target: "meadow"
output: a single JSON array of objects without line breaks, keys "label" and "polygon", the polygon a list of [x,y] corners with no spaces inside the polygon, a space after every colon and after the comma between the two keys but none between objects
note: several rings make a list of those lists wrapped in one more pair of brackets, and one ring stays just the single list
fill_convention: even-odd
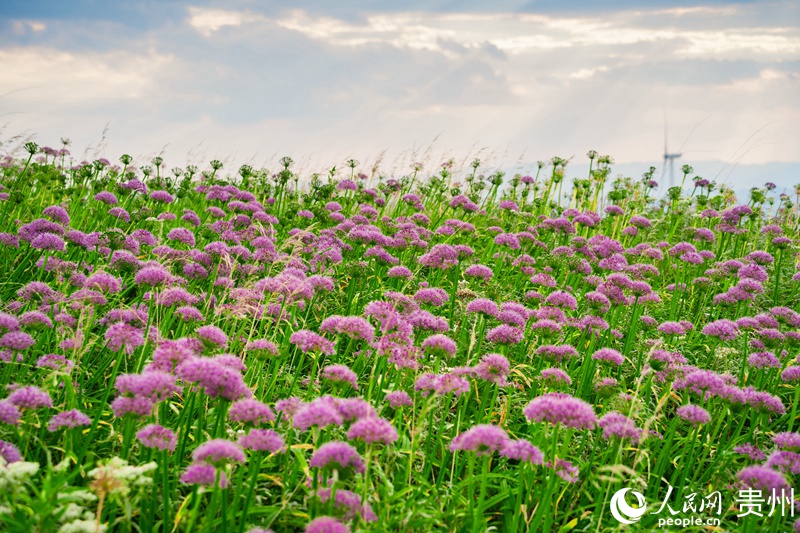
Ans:
[{"label": "meadow", "polygon": [[[413,165],[404,176],[365,175],[354,159],[324,175],[301,175],[287,156],[274,168],[168,167],[161,158],[77,161],[66,144],[53,149],[28,142],[21,155],[0,160],[0,530],[18,532],[168,532],[525,531],[800,531],[794,484],[800,469],[800,362],[800,284],[797,198],[768,183],[752,189],[745,200],[683,167],[681,187],[658,190],[652,167],[639,178],[614,177],[612,158],[589,151],[590,173],[572,178],[568,160],[556,157],[536,165],[530,175],[505,176],[481,166]],[[692,519],[692,525],[667,524],[664,519]]]}]

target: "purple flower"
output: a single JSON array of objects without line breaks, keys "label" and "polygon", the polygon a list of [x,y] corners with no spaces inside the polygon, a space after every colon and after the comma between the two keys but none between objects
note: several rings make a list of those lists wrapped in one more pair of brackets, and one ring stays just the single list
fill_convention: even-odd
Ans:
[{"label": "purple flower", "polygon": [[8,348],[15,351],[24,351],[37,343],[29,334],[22,331],[9,331],[0,338],[0,347],[4,348]]},{"label": "purple flower", "polygon": [[[368,503],[362,504],[360,496],[352,491],[337,488],[335,498],[335,508],[344,510],[343,520],[350,520],[359,517],[363,518],[365,522],[373,522],[377,520],[377,517],[372,510]],[[332,490],[327,488],[322,488],[317,491],[317,496],[322,503],[329,501],[332,494]]]},{"label": "purple flower", "polygon": [[135,348],[144,345],[145,341],[143,332],[139,329],[123,322],[116,322],[109,327],[106,332],[105,337],[108,349],[115,351],[122,350],[128,355],[133,354]]},{"label": "purple flower", "polygon": [[113,217],[124,220],[126,223],[130,223],[131,219],[129,214],[124,208],[120,207],[113,207],[108,210],[108,214]]},{"label": "purple flower", "polygon": [[737,480],[743,485],[750,488],[760,490],[767,495],[771,495],[773,490],[779,493],[782,489],[787,491],[790,487],[785,478],[782,474],[766,466],[757,465],[753,465],[740,470],[736,475]]},{"label": "purple flower", "polygon": [[290,342],[298,347],[302,352],[310,352],[323,353],[331,356],[335,351],[335,343],[309,330],[298,330],[291,335]]},{"label": "purple flower", "polygon": [[755,461],[763,461],[766,457],[764,453],[761,450],[751,443],[744,443],[746,444],[735,446],[734,448],[734,452],[744,455]]},{"label": "purple flower", "polygon": [[65,243],[63,239],[56,235],[51,233],[40,233],[31,240],[31,245],[34,249],[56,251],[65,251]]},{"label": "purple flower", "polygon": [[445,335],[439,334],[435,334],[424,340],[421,346],[426,353],[434,357],[447,356],[451,358],[455,356],[457,348],[457,343]]},{"label": "purple flower", "polygon": [[91,425],[91,419],[83,413],[74,409],[69,411],[65,411],[57,414],[50,420],[47,427],[49,432],[54,432],[62,428],[74,428],[80,426],[87,426]]},{"label": "purple flower", "polygon": [[422,288],[415,293],[414,298],[417,301],[426,303],[438,307],[442,305],[449,300],[449,296],[442,288]]},{"label": "purple flower", "polygon": [[140,269],[134,277],[134,283],[138,285],[142,285],[157,286],[162,284],[169,280],[172,276],[161,266],[148,266]]},{"label": "purple flower", "polygon": [[523,409],[523,413],[529,421],[541,422],[545,421],[555,425],[562,424],[568,427],[579,429],[593,429],[597,421],[597,417],[591,405],[585,401],[563,393],[549,393],[532,399]]},{"label": "purple flower", "polygon": [[555,291],[546,298],[545,303],[550,306],[555,307],[562,307],[567,309],[574,310],[577,308],[577,300],[570,293],[563,291]]},{"label": "purple flower", "polygon": [[143,446],[150,448],[156,448],[162,451],[167,450],[174,451],[177,441],[175,433],[171,430],[157,424],[148,424],[136,433],[137,440],[138,438]]},{"label": "purple flower", "polygon": [[250,341],[245,345],[244,350],[249,353],[254,353],[257,357],[262,358],[270,355],[274,356],[278,354],[278,347],[272,342],[265,339],[256,339]]},{"label": "purple flower", "polygon": [[186,228],[173,228],[167,235],[167,239],[179,242],[187,245],[191,247],[195,247],[195,237],[192,231]]},{"label": "purple flower", "polygon": [[214,397],[221,396],[227,400],[234,401],[243,397],[251,397],[252,393],[239,372],[213,359],[200,357],[190,357],[177,367],[176,374],[184,380],[196,383],[204,389],[205,394]]},{"label": "purple flower", "polygon": [[598,426],[603,429],[603,438],[609,440],[613,437],[630,440],[634,442],[638,442],[642,435],[642,430],[638,428],[633,420],[618,412],[613,411],[606,414],[598,420]]},{"label": "purple flower", "polygon": [[353,339],[359,340],[363,340],[370,343],[374,340],[374,328],[365,318],[358,316],[348,316],[332,315],[323,320],[318,329],[323,332],[339,334],[343,334]]},{"label": "purple flower", "polygon": [[491,353],[483,356],[478,364],[474,368],[477,377],[484,380],[493,382],[502,386],[506,384],[508,376],[510,372],[510,363],[506,357],[500,354],[495,353]]},{"label": "purple flower", "polygon": [[152,370],[139,374],[123,374],[118,376],[115,382],[115,388],[123,395],[143,397],[154,403],[163,401],[180,392],[181,388],[177,386],[175,376],[166,372],[158,370]]},{"label": "purple flower", "polygon": [[320,374],[322,378],[330,381],[346,383],[350,384],[354,389],[358,390],[357,375],[350,368],[345,365],[337,364],[339,365],[329,365],[324,368]]},{"label": "purple flower", "polygon": [[709,423],[711,420],[709,413],[701,407],[695,405],[687,404],[677,409],[676,414],[682,419],[695,426]]},{"label": "purple flower", "polygon": [[344,417],[331,396],[324,396],[304,405],[294,414],[293,423],[294,427],[301,430],[306,430],[315,424],[321,428],[331,425],[341,425],[344,421]]},{"label": "purple flower", "polygon": [[102,202],[108,205],[117,205],[118,201],[117,197],[112,193],[108,191],[102,191],[94,196],[94,200]]},{"label": "purple flower", "polygon": [[760,412],[782,415],[786,412],[785,407],[779,398],[764,391],[758,391],[752,387],[748,387],[744,390],[745,402],[753,408]]},{"label": "purple flower", "polygon": [[500,454],[509,459],[522,461],[537,465],[543,464],[544,460],[543,453],[535,446],[525,439],[507,440],[500,450]]},{"label": "purple flower", "polygon": [[0,456],[4,459],[6,463],[12,463],[21,461],[22,457],[17,447],[10,443],[2,440],[0,440]]},{"label": "purple flower", "polygon": [[330,441],[320,446],[313,454],[309,462],[309,466],[317,468],[322,468],[343,469],[352,468],[359,473],[363,473],[365,469],[363,460],[354,447],[347,443],[339,441]]},{"label": "purple flower", "polygon": [[0,400],[0,422],[15,426],[19,424],[21,414],[17,406],[7,400]]},{"label": "purple flower", "polygon": [[382,418],[376,417],[365,417],[358,420],[351,425],[347,434],[347,438],[351,440],[362,440],[368,444],[379,442],[385,444],[389,444],[396,441],[398,437],[397,431],[390,422]]},{"label": "purple flower", "polygon": [[256,451],[266,451],[270,453],[275,453],[284,449],[284,440],[277,432],[267,429],[252,429],[249,433],[240,437],[238,441],[239,445],[245,449]]},{"label": "purple flower", "polygon": [[304,529],[305,533],[350,533],[350,527],[329,516],[320,516],[308,523]]},{"label": "purple flower", "polygon": [[233,421],[247,423],[257,425],[269,422],[275,421],[276,417],[271,408],[266,404],[254,399],[248,398],[238,400],[231,405],[228,412],[229,419]]},{"label": "purple flower", "polygon": [[496,317],[499,313],[499,307],[494,301],[484,298],[476,298],[467,304],[466,311],[468,313],[478,313],[482,314],[486,317]]},{"label": "purple flower", "polygon": [[407,267],[399,265],[391,267],[386,273],[387,277],[394,278],[403,278],[410,279],[414,274]]},{"label": "purple flower", "polygon": [[574,483],[578,481],[578,477],[579,469],[570,462],[562,459],[558,459],[555,464],[551,461],[544,465],[551,468],[552,468],[559,477],[570,483]]},{"label": "purple flower", "polygon": [[508,344],[516,344],[522,341],[524,333],[521,329],[506,324],[502,324],[486,332],[485,338],[490,342],[507,345]]},{"label": "purple flower", "polygon": [[477,452],[477,455],[483,455],[490,454],[503,448],[508,441],[508,435],[502,428],[489,424],[479,424],[460,434],[453,439],[449,447],[451,451],[461,450]]},{"label": "purple flower", "polygon": [[792,451],[776,451],[771,454],[765,464],[767,466],[785,474],[800,474],[800,454]]},{"label": "purple flower", "polygon": [[792,432],[783,432],[773,435],[773,443],[779,448],[783,450],[800,451],[800,433]]},{"label": "purple flower", "polygon": [[386,399],[391,407],[396,409],[402,406],[412,406],[413,402],[409,395],[403,391],[394,391],[386,394]]},{"label": "purple flower", "polygon": [[616,366],[621,366],[624,362],[624,356],[618,351],[614,349],[610,348],[601,348],[592,355],[592,359],[612,364]]},{"label": "purple flower", "polygon": [[569,385],[573,382],[566,372],[561,369],[552,367],[554,368],[546,368],[541,371],[540,378],[544,384],[550,387],[557,388],[564,385]]},{"label": "purple flower", "polygon": [[[204,463],[196,463],[189,466],[180,477],[181,482],[187,484],[197,484],[207,486],[213,486],[216,482],[217,470],[213,465]],[[219,481],[220,487],[224,489],[228,486],[228,481],[225,472],[219,472]]]},{"label": "purple flower", "polygon": [[152,412],[153,402],[146,398],[139,396],[120,396],[111,403],[111,408],[115,416],[119,418],[129,414],[139,417],[149,416]]},{"label": "purple flower", "polygon": [[199,339],[207,346],[223,350],[227,347],[228,337],[221,328],[211,325],[198,327],[196,332]]},{"label": "purple flower", "polygon": [[53,408],[52,400],[49,394],[38,387],[34,386],[18,387],[10,394],[6,400],[19,408],[30,409]]},{"label": "purple flower", "polygon": [[63,207],[56,205],[52,205],[47,207],[43,211],[43,215],[50,218],[55,221],[65,226],[69,224],[70,218],[67,211]]},{"label": "purple flower", "polygon": [[486,281],[490,280],[494,275],[492,269],[484,265],[479,264],[475,264],[467,267],[464,272],[465,276],[482,279]]},{"label": "purple flower", "polygon": [[192,455],[193,461],[197,463],[205,462],[218,467],[230,462],[236,462],[240,463],[245,461],[245,457],[241,447],[234,442],[223,439],[213,439],[202,444],[196,448]]},{"label": "purple flower", "polygon": [[172,195],[166,191],[162,190],[155,190],[150,192],[149,196],[152,200],[168,204],[173,202],[174,200]]}]

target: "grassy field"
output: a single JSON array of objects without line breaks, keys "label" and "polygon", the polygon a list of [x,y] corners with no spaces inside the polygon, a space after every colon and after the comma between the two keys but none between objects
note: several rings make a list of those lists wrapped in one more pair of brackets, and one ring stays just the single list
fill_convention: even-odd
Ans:
[{"label": "grassy field", "polygon": [[790,531],[798,513],[793,487],[800,468],[800,436],[797,419],[800,337],[797,206],[767,183],[744,201],[683,169],[683,184],[657,196],[652,167],[641,179],[613,178],[611,158],[590,152],[590,174],[572,180],[566,159],[554,158],[528,176],[487,175],[477,160],[468,168],[413,166],[405,176],[365,176],[355,160],[329,175],[298,176],[289,157],[272,169],[197,167],[167,169],[162,159],[77,162],[62,148],[42,148],[28,142],[25,155],[0,162],[0,373],[0,529],[11,531],[310,531],[579,531]]}]

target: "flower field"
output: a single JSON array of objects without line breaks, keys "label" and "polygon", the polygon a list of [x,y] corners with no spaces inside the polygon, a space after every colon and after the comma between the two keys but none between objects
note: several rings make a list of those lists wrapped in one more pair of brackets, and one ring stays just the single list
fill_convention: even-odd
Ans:
[{"label": "flower field", "polygon": [[[539,163],[530,176],[485,175],[480,160],[465,168],[413,166],[405,176],[366,176],[355,161],[325,175],[300,175],[288,157],[271,170],[225,169],[222,164],[168,169],[161,159],[77,162],[66,148],[43,148],[28,142],[24,157],[2,159],[0,206],[0,530],[25,532],[184,531],[222,532],[470,531],[791,531],[800,515],[793,488],[800,469],[800,362],[800,273],[798,269],[798,210],[792,198],[768,183],[743,199],[683,168],[683,184],[657,196],[652,167],[641,179],[613,178],[611,158],[589,152],[590,173],[573,180],[565,159]],[[692,526],[665,524],[665,519],[690,518]]]}]

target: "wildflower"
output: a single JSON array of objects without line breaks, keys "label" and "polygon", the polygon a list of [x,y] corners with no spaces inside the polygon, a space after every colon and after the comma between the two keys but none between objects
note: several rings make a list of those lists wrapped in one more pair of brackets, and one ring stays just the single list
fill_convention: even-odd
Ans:
[{"label": "wildflower", "polygon": [[122,374],[118,376],[115,382],[115,388],[123,395],[143,397],[154,403],[163,401],[180,392],[181,388],[175,384],[175,376],[166,372],[158,370],[152,370],[139,374]]},{"label": "wildflower", "polygon": [[368,444],[379,442],[385,444],[389,444],[396,441],[398,437],[397,431],[390,422],[382,418],[374,417],[366,417],[358,420],[351,425],[347,434],[347,438],[351,440],[362,440]]},{"label": "wildflower", "polygon": [[736,475],[737,480],[743,485],[750,488],[760,490],[766,494],[772,494],[773,490],[777,492],[790,489],[785,477],[781,473],[766,466],[756,465],[746,467],[739,471]]},{"label": "wildflower", "polygon": [[592,359],[597,360],[602,362],[606,362],[616,366],[621,366],[624,362],[624,356],[618,351],[611,348],[601,348],[592,355]]},{"label": "wildflower", "polygon": [[357,375],[350,368],[345,365],[328,365],[321,371],[321,377],[330,381],[350,384],[354,389],[358,390]]},{"label": "wildflower", "polygon": [[21,414],[16,405],[7,400],[0,400],[0,422],[15,426],[19,424]]},{"label": "wildflower", "polygon": [[487,341],[499,344],[516,344],[522,341],[524,334],[524,332],[518,328],[506,324],[502,324],[487,331],[485,337]]},{"label": "wildflower", "polygon": [[477,298],[469,303],[466,308],[467,313],[479,313],[487,317],[495,317],[499,312],[499,306],[494,301],[484,298]]},{"label": "wildflower", "polygon": [[47,427],[49,432],[54,432],[62,428],[74,428],[80,426],[87,426],[91,425],[91,419],[83,413],[74,409],[56,414],[50,421]]},{"label": "wildflower", "polygon": [[240,446],[233,442],[223,439],[213,439],[202,444],[196,448],[192,455],[193,461],[197,463],[205,462],[218,467],[230,462],[236,462],[240,463],[245,461],[245,457]]},{"label": "wildflower", "polygon": [[279,434],[272,430],[264,429],[252,429],[249,433],[240,437],[238,443],[242,448],[257,451],[265,451],[271,453],[282,451],[284,447],[284,440]]},{"label": "wildflower", "polygon": [[291,335],[290,342],[298,347],[302,352],[316,352],[331,355],[335,352],[335,344],[331,341],[309,330],[298,330]]},{"label": "wildflower", "polygon": [[610,440],[611,437],[617,437],[630,440],[634,442],[638,442],[642,434],[642,430],[637,428],[634,421],[618,412],[613,411],[608,413],[599,419],[598,424],[603,430],[603,438]]},{"label": "wildflower", "polygon": [[224,350],[227,346],[228,338],[222,329],[216,326],[210,325],[198,327],[196,332],[199,339],[208,347]]},{"label": "wildflower", "polygon": [[0,440],[0,456],[5,462],[7,464],[21,461],[22,457],[20,453],[18,448],[14,445],[6,441]]},{"label": "wildflower", "polygon": [[266,404],[251,398],[244,398],[232,403],[229,409],[228,414],[229,419],[233,421],[247,423],[257,425],[275,421],[276,417],[271,408]]},{"label": "wildflower", "polygon": [[386,399],[389,403],[392,408],[398,408],[404,406],[412,406],[413,402],[409,395],[403,391],[394,391],[386,394]]},{"label": "wildflower", "polygon": [[464,272],[465,276],[482,279],[482,280],[487,281],[493,278],[494,274],[491,268],[484,265],[479,264],[475,264],[467,267]]},{"label": "wildflower", "polygon": [[302,406],[294,413],[293,424],[295,428],[302,430],[306,430],[315,424],[321,428],[331,425],[341,425],[344,421],[344,417],[330,396],[324,396]]},{"label": "wildflower", "polygon": [[695,405],[687,404],[677,409],[676,414],[682,419],[695,426],[709,423],[711,420],[709,413],[701,407]]},{"label": "wildflower", "polygon": [[593,429],[598,419],[591,405],[584,401],[564,393],[549,393],[535,398],[528,403],[522,411],[529,421],[541,422],[545,421],[555,425],[562,424],[568,427],[579,429]]},{"label": "wildflower", "polygon": [[451,451],[461,450],[466,451],[475,451],[479,455],[490,454],[501,449],[507,443],[508,439],[507,433],[502,429],[496,426],[489,424],[480,424],[473,427],[455,437],[452,441],[449,447]]},{"label": "wildflower", "polygon": [[52,408],[53,406],[52,400],[49,394],[38,387],[34,386],[27,386],[14,389],[5,401],[7,401],[19,408],[29,409]]},{"label": "wildflower", "polygon": [[566,385],[570,385],[572,381],[568,374],[561,369],[557,368],[546,368],[541,371],[540,376],[541,381],[547,386],[555,388]]},{"label": "wildflower", "polygon": [[[355,519],[357,517],[361,517],[367,522],[373,522],[377,520],[377,517],[368,503],[362,503],[359,495],[351,491],[340,488],[336,490],[335,499],[335,508],[345,510],[343,518],[345,520]],[[317,491],[317,496],[322,503],[329,501],[332,494],[332,490],[327,488],[322,488]]]},{"label": "wildflower", "polygon": [[0,338],[0,347],[9,349],[20,352],[29,348],[36,344],[36,340],[27,333],[20,331],[9,331]]},{"label": "wildflower", "polygon": [[[213,486],[216,482],[217,471],[213,465],[204,463],[194,463],[188,467],[180,477],[180,482],[187,484],[197,484],[207,486]],[[219,472],[219,484],[220,488],[227,488],[228,482],[225,472]]]},{"label": "wildflower", "polygon": [[321,516],[316,518],[307,524],[304,529],[305,533],[350,533],[350,527],[329,516]]},{"label": "wildflower", "polygon": [[746,444],[735,446],[734,448],[734,452],[748,456],[751,460],[758,461],[763,461],[766,457],[764,453],[757,447],[751,443],[744,443]]},{"label": "wildflower", "polygon": [[543,464],[544,460],[544,456],[541,450],[524,439],[517,440],[506,440],[499,453],[509,459],[522,461],[537,465]]},{"label": "wildflower", "polygon": [[148,424],[136,433],[136,437],[141,442],[143,446],[150,448],[156,448],[162,451],[167,450],[174,451],[177,441],[175,433],[171,430],[157,424]]},{"label": "wildflower", "polygon": [[330,441],[320,446],[313,454],[309,462],[309,466],[317,468],[347,469],[351,468],[360,473],[363,473],[365,469],[363,460],[354,447],[347,443],[339,441]]},{"label": "wildflower", "polygon": [[219,361],[213,359],[198,357],[191,357],[180,365],[176,370],[177,376],[187,381],[194,382],[203,387],[206,394],[212,397],[220,396],[231,401],[244,397],[251,397],[252,393],[243,380],[241,375],[238,371],[223,364]]},{"label": "wildflower", "polygon": [[501,386],[506,384],[507,378],[510,371],[510,363],[506,357],[500,354],[495,353],[491,353],[483,356],[480,361],[475,367],[476,376],[481,379],[493,382]]},{"label": "wildflower", "polygon": [[320,331],[330,333],[343,334],[355,340],[362,340],[370,344],[374,339],[374,328],[365,318],[358,316],[348,316],[332,315],[323,320],[319,327]]},{"label": "wildflower", "polygon": [[426,353],[434,357],[447,356],[451,358],[455,356],[457,348],[457,343],[445,335],[439,334],[435,334],[424,340],[421,346]]}]

